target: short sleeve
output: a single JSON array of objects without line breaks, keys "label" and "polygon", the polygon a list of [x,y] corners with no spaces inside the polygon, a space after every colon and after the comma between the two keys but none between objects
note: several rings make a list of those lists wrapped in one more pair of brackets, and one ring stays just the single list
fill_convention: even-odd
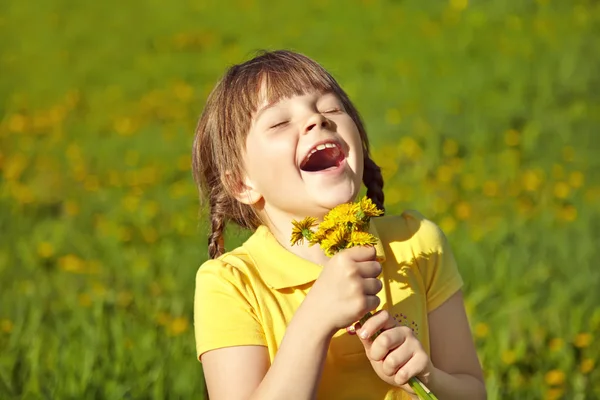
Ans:
[{"label": "short sleeve", "polygon": [[416,211],[406,211],[404,215],[411,231],[415,232],[413,239],[414,252],[419,253],[426,256],[419,258],[419,269],[426,289],[427,311],[431,312],[440,306],[464,285],[453,253],[446,237],[442,231],[435,223],[426,219]]},{"label": "short sleeve", "polygon": [[266,345],[265,336],[256,313],[256,307],[255,298],[246,276],[236,268],[229,264],[217,259],[205,262],[199,269],[196,275],[196,283],[194,301],[194,327],[198,360],[204,352],[220,348],[244,345]]}]

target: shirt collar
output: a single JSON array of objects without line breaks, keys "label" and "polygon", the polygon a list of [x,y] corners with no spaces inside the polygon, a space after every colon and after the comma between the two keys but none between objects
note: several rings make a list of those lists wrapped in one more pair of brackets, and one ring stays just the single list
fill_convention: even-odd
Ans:
[{"label": "shirt collar", "polygon": [[[254,234],[242,245],[253,260],[261,276],[270,287],[276,290],[300,286],[310,283],[316,280],[324,267],[299,257],[282,246],[267,227],[263,225],[258,227]],[[386,259],[383,247],[378,239],[376,247],[378,261],[382,262]],[[373,219],[370,228],[370,233],[378,237],[376,228]]]}]

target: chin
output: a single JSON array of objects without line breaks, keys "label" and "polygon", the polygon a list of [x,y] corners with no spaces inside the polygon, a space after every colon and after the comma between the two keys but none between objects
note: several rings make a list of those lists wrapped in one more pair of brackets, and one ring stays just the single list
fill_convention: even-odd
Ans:
[{"label": "chin", "polygon": [[344,188],[334,189],[333,188],[324,193],[319,194],[318,201],[319,205],[329,210],[335,207],[340,204],[355,201],[358,193],[358,190],[348,188]]}]

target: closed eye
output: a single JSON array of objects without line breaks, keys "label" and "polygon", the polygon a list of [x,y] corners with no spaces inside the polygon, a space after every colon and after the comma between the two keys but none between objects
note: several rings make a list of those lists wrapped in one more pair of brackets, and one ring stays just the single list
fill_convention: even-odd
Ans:
[{"label": "closed eye", "polygon": [[289,122],[287,121],[282,121],[280,122],[275,124],[270,127],[270,129],[273,129],[284,126],[285,125]]},{"label": "closed eye", "polygon": [[328,109],[324,111],[323,112],[323,113],[330,114],[338,113],[341,112],[341,109],[337,108],[330,108],[332,109]]}]

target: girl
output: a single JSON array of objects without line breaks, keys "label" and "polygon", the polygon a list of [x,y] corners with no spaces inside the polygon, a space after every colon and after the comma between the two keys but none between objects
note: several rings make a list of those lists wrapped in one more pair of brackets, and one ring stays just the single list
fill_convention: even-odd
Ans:
[{"label": "girl", "polygon": [[[319,64],[302,55],[286,51],[265,52],[250,61],[231,67],[210,95],[198,125],[193,150],[193,172],[201,193],[208,197],[212,230],[209,240],[209,260],[199,268],[196,280],[194,328],[198,353],[211,399],[404,399],[416,398],[406,382],[416,375],[440,399],[483,399],[486,395],[480,366],[473,344],[461,293],[462,281],[447,241],[437,226],[413,211],[371,220],[385,251],[377,257],[373,247],[357,247],[341,251],[329,259],[318,246],[290,246],[292,222],[308,216],[321,217],[338,204],[355,200],[363,182],[372,201],[383,210],[383,182],[380,170],[370,157],[367,136],[358,113],[340,86]],[[222,233],[229,220],[255,232],[241,247],[225,253]],[[369,311],[377,312],[364,325],[345,330]],[[372,341],[370,337],[380,330],[384,331]]]}]

